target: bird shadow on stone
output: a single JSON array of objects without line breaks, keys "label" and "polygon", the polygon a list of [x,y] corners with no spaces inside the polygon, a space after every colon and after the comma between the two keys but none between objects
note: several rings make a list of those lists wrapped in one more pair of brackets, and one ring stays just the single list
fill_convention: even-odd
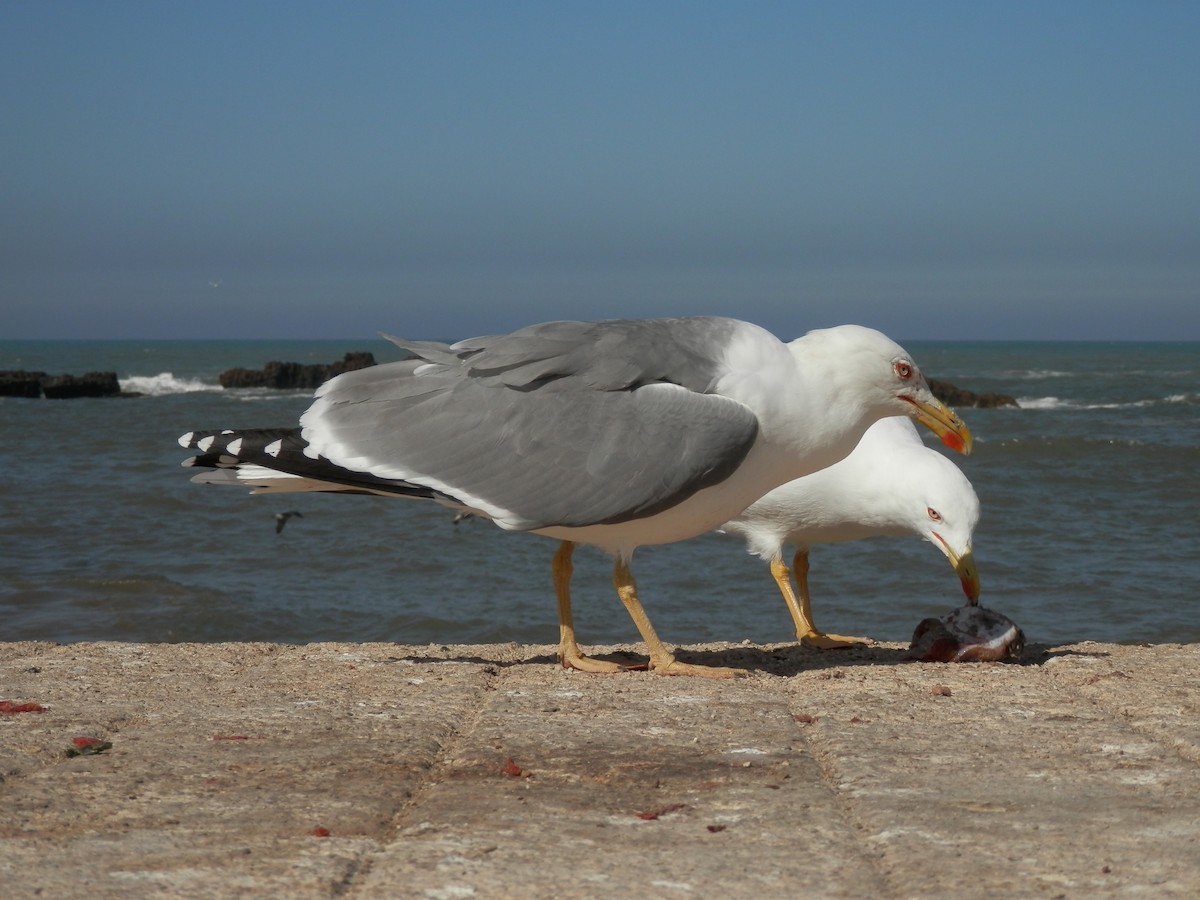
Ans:
[{"label": "bird shadow on stone", "polygon": [[1020,656],[1005,661],[1006,664],[1013,664],[1025,666],[1033,666],[1042,665],[1053,659],[1069,657],[1089,657],[1093,658],[1110,657],[1111,653],[1101,650],[1090,651],[1067,645],[1051,645],[1036,643],[1026,645]]},{"label": "bird shadow on stone", "polygon": [[677,651],[677,656],[682,661],[703,665],[722,666],[744,671],[748,674],[758,673],[779,676],[790,676],[808,672],[847,667],[893,665],[903,662],[904,649],[885,645],[866,645],[830,650],[819,650],[796,643],[774,645],[738,645],[713,649],[681,647]]},{"label": "bird shadow on stone", "polygon": [[[926,663],[910,657],[907,646],[899,644],[869,644],[831,650],[814,649],[793,642],[771,645],[678,646],[674,652],[680,661],[708,666],[726,667],[743,671],[748,675],[761,674],[785,677],[806,673],[862,667],[908,665],[1001,665],[1038,666],[1059,657],[1095,657],[1110,655],[1103,650],[1091,651],[1069,646],[1054,646],[1037,643],[1027,644],[1020,656],[993,662]],[[557,654],[537,648],[533,653],[522,653],[535,648],[514,647],[515,653],[508,658],[486,657],[469,651],[456,653],[454,646],[447,646],[444,653],[413,654],[389,657],[389,661],[401,661],[419,664],[458,663],[480,665],[498,670],[520,666],[558,666]],[[589,653],[590,658],[615,662],[634,673],[645,670],[647,656],[637,648],[626,649],[606,647]]]},{"label": "bird shadow on stone", "polygon": [[1070,647],[1060,647],[1041,644],[1026,644],[1020,655],[992,662],[931,663],[916,659],[911,655],[907,646],[894,644],[870,644],[830,650],[823,650],[792,644],[723,647],[718,649],[680,648],[676,654],[681,661],[740,669],[747,672],[787,677],[804,673],[862,667],[908,665],[1000,665],[1039,666],[1055,658],[1073,656],[1105,656],[1104,651],[1088,651]]}]

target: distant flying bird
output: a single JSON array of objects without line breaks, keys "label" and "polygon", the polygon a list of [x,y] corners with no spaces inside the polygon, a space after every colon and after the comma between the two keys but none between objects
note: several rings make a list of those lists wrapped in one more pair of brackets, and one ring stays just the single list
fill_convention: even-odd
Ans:
[{"label": "distant flying bird", "polygon": [[604,673],[622,667],[584,656],[576,642],[570,614],[570,547],[577,541],[602,548],[614,556],[613,583],[649,650],[649,668],[659,673],[730,677],[740,672],[683,663],[659,640],[642,606],[629,563],[637,546],[675,542],[715,529],[774,487],[835,462],[849,453],[872,422],[885,416],[912,415],[964,453],[970,450],[970,433],[955,414],[934,397],[909,354],[881,333],[854,325],[815,331],[786,345],[758,326],[728,318],[697,318],[544,323],[509,334],[447,344],[391,339],[417,358],[344,373],[323,384],[296,429],[193,431],[181,436],[180,445],[198,452],[183,465],[213,468],[194,480],[251,486],[256,492],[341,491],[425,498],[491,520],[505,530],[538,533],[563,542],[553,564],[560,619],[560,657],[564,666]]},{"label": "distant flying bird", "polygon": [[210,280],[208,283],[210,287],[214,288],[218,288],[223,284],[223,280],[219,279],[215,280]]},{"label": "distant flying bird", "polygon": [[274,516],[276,523],[275,529],[277,534],[281,533],[290,518],[294,517],[299,518],[303,518],[302,512],[295,510],[277,513]]},{"label": "distant flying bird", "polygon": [[[936,450],[926,446],[910,420],[893,416],[874,423],[849,456],[832,466],[776,488],[719,529],[746,539],[748,550],[766,560],[795,622],[799,642],[824,649],[851,645],[860,639],[822,633],[813,624],[808,580],[810,547],[815,544],[848,541],[878,536],[912,534],[925,538],[946,556],[957,573],[969,603],[977,603],[981,587],[972,549],[973,533],[979,519],[979,502],[973,487],[960,469]],[[793,566],[798,592],[793,592],[789,571],[782,558],[784,544],[796,546]]]}]

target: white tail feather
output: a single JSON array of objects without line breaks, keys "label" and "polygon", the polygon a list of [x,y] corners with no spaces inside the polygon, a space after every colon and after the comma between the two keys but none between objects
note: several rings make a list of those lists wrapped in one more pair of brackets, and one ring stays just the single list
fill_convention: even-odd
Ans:
[{"label": "white tail feather", "polygon": [[[365,492],[362,488],[298,476],[251,464],[244,464],[236,468],[205,470],[190,478],[193,483],[250,487],[252,494],[309,492]],[[367,491],[387,496],[388,492]]]}]

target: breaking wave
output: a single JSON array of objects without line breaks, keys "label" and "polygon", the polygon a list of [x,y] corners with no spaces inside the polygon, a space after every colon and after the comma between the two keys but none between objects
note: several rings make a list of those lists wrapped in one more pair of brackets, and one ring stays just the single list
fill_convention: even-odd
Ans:
[{"label": "breaking wave", "polygon": [[1142,408],[1160,405],[1196,403],[1200,395],[1188,394],[1173,394],[1162,398],[1140,400],[1136,401],[1100,403],[1060,398],[1055,396],[1050,396],[1035,398],[1016,398],[1020,408],[1038,410],[1080,410]]},{"label": "breaking wave", "polygon": [[1077,373],[1048,369],[1044,370],[1015,369],[1008,370],[1003,373],[1006,377],[1030,380],[1036,380],[1065,377],[1070,377]]},{"label": "breaking wave", "polygon": [[205,382],[198,379],[179,378],[169,371],[149,376],[127,376],[119,379],[122,391],[139,393],[150,396],[159,396],[186,393],[222,391],[221,385]]}]

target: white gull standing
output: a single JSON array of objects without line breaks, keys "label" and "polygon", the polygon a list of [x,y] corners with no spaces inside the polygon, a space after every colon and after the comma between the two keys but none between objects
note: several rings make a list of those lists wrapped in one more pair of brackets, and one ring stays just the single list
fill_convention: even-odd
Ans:
[{"label": "white gull standing", "polygon": [[[970,482],[957,466],[936,450],[926,446],[909,419],[893,417],[873,423],[850,455],[836,464],[774,489],[719,529],[744,538],[749,551],[768,562],[795,624],[800,643],[825,649],[849,646],[859,640],[820,632],[813,622],[808,581],[810,547],[815,544],[850,541],[878,536],[914,534],[929,541],[945,555],[959,576],[969,604],[977,603],[981,586],[972,548],[973,534],[979,518],[979,500]],[[793,567],[798,591],[792,589],[788,567],[783,561],[783,547],[790,544],[796,548]]]},{"label": "white gull standing", "polygon": [[886,416],[914,416],[962,453],[970,451],[971,435],[959,418],[933,396],[913,360],[901,347],[877,331],[855,325],[817,330],[787,344],[753,324],[726,318],[693,318],[543,323],[505,335],[464,340],[454,344],[391,339],[417,358],[344,373],[321,386],[298,428],[188,432],[179,443],[199,452],[183,464],[215,469],[194,480],[250,486],[256,492],[333,491],[421,497],[492,521],[505,530],[531,532],[563,541],[553,566],[560,618],[560,658],[564,666],[590,671],[615,671],[617,664],[588,658],[577,647],[570,615],[570,543],[591,543],[614,556],[613,583],[649,650],[649,667],[657,673],[730,677],[738,671],[681,663],[656,635],[639,600],[629,562],[636,547],[678,541],[715,529],[776,486],[832,464],[848,454],[873,422]]}]

